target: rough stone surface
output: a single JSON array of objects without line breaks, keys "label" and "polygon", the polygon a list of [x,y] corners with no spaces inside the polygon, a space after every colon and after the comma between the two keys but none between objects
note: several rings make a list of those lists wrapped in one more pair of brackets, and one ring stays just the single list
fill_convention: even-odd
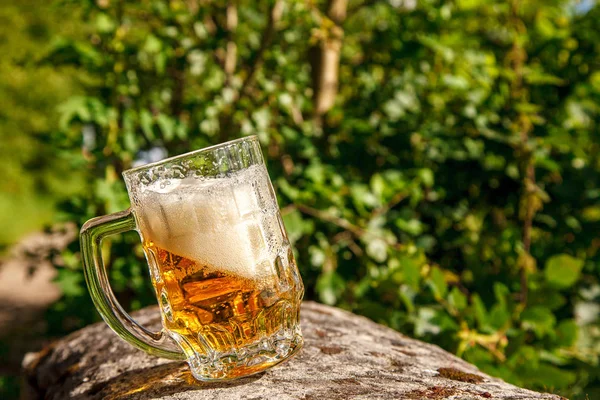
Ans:
[{"label": "rough stone surface", "polygon": [[[561,399],[560,396],[538,393],[516,387],[482,373],[477,368],[437,347],[412,339],[362,317],[328,306],[308,302],[303,305],[301,321],[306,344],[296,357],[276,367],[255,376],[223,383],[202,383],[194,381],[185,363],[155,358],[131,347],[122,341],[103,323],[92,325],[70,335],[39,353],[28,354],[24,361],[28,387],[27,398],[55,400],[64,399],[228,399],[256,400],[261,399],[458,399],[462,400],[499,399]],[[134,316],[141,324],[158,329],[160,322],[157,308],[152,307],[136,312]]]},{"label": "rough stone surface", "polygon": [[20,371],[21,361],[25,353],[42,348],[48,341],[45,335],[47,328],[44,312],[48,306],[57,300],[61,294],[60,290],[53,281],[57,273],[52,263],[60,263],[60,252],[77,234],[75,223],[62,226],[57,226],[47,232],[40,232],[29,235],[12,247],[0,260],[0,341],[3,351],[0,357],[0,374],[17,375]]}]

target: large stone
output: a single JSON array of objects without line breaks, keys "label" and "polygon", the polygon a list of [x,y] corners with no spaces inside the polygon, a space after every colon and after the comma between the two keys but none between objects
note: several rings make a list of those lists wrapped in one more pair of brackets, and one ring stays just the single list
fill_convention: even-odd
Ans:
[{"label": "large stone", "polygon": [[[193,379],[186,364],[153,357],[133,348],[122,341],[103,323],[95,324],[75,332],[39,353],[27,355],[24,362],[27,379],[27,398],[55,400],[70,399],[209,399],[213,400],[224,399],[418,399],[562,399],[558,395],[543,394],[519,388],[482,373],[474,366],[433,345],[412,339],[367,319],[335,308],[307,301],[303,306],[301,316],[305,345],[296,357],[270,370],[251,377],[223,383],[200,383]],[[157,308],[149,307],[134,314],[135,319],[146,326],[158,329],[160,320]]]}]

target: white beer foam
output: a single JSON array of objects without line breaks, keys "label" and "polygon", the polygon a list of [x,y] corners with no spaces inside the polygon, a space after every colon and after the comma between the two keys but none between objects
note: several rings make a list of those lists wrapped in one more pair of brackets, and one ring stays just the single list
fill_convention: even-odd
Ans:
[{"label": "white beer foam", "polygon": [[[162,183],[146,188],[142,196],[141,207],[135,211],[140,218],[141,228],[146,240],[151,240],[158,246],[173,253],[213,267],[217,270],[251,279],[260,279],[267,278],[273,274],[272,267],[274,258],[282,242],[282,232],[273,226],[278,210],[276,201],[273,197],[265,165],[255,165],[244,170],[230,174],[223,178],[187,178],[180,180],[173,180],[169,186]],[[265,196],[271,200],[264,202]]]}]

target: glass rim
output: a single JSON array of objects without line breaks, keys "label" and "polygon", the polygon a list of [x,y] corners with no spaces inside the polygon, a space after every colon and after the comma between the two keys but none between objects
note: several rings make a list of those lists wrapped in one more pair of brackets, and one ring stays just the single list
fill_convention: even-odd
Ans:
[{"label": "glass rim", "polygon": [[126,177],[130,174],[139,172],[143,170],[151,168],[182,159],[192,156],[230,146],[239,142],[250,141],[258,141],[258,135],[250,135],[225,142],[213,145],[199,149],[191,151],[186,153],[165,158],[161,160],[149,163],[128,169],[122,172],[122,176]]}]

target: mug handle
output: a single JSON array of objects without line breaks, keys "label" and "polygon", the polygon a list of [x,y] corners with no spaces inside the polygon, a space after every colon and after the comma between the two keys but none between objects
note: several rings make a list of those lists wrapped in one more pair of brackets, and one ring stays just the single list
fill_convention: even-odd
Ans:
[{"label": "mug handle", "polygon": [[91,219],[84,224],[80,233],[80,239],[85,277],[91,297],[97,309],[104,320],[109,326],[114,331],[123,339],[135,347],[155,356],[176,360],[185,360],[184,352],[174,350],[164,331],[151,332],[137,323],[122,307],[118,302],[110,286],[105,266],[102,258],[101,245],[104,237],[138,229],[131,208],[123,211]]}]

